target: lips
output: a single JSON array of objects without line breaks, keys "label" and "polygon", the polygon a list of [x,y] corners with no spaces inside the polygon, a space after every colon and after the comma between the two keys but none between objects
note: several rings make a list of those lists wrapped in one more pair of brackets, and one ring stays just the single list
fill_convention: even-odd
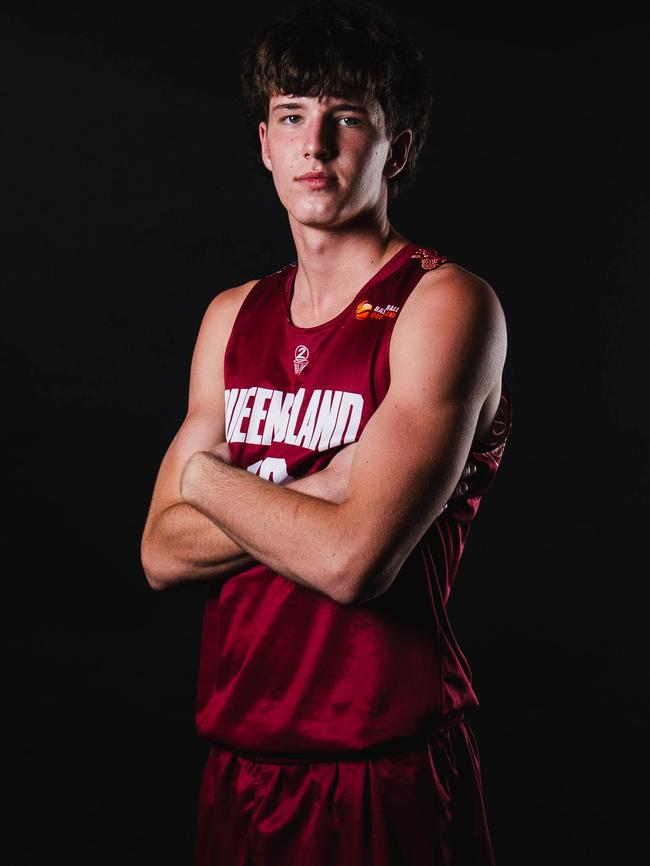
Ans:
[{"label": "lips", "polygon": [[296,178],[296,181],[307,187],[314,189],[324,188],[336,182],[334,176],[322,171],[310,171]]}]

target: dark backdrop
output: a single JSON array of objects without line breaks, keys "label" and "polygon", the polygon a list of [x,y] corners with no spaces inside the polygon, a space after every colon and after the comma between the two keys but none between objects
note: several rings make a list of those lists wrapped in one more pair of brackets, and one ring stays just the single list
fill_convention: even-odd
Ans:
[{"label": "dark backdrop", "polygon": [[[4,5],[0,46],[3,117],[3,342],[5,588],[4,773],[11,832],[2,842],[12,864],[190,864],[197,793],[207,746],[194,735],[193,711],[204,586],[158,595],[148,588],[139,560],[140,538],[158,465],[185,412],[191,352],[204,308],[219,290],[275,270],[294,257],[286,217],[250,148],[238,106],[238,57],[255,30],[289,4],[245,3],[220,13],[214,3],[78,3]],[[573,27],[548,6],[517,21],[496,16],[453,18],[406,0],[388,4],[425,53],[436,82],[436,109],[417,184],[392,207],[392,222],[406,237],[438,249],[491,282],[501,299],[510,328],[507,374],[514,400],[514,426],[501,470],[472,531],[450,606],[453,628],[472,668],[481,706],[473,723],[481,754],[487,806],[499,866],[641,862],[647,854],[647,802],[641,790],[647,683],[647,570],[643,565],[641,519],[648,479],[645,445],[647,283],[641,243],[648,225],[642,41],[635,24],[590,16]]]}]

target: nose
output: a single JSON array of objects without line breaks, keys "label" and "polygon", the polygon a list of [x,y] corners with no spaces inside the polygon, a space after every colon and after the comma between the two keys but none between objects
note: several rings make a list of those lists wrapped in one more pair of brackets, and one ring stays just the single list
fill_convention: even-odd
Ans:
[{"label": "nose", "polygon": [[334,131],[331,126],[324,117],[316,117],[311,120],[306,127],[303,151],[305,157],[321,160],[326,160],[332,158],[336,149]]}]

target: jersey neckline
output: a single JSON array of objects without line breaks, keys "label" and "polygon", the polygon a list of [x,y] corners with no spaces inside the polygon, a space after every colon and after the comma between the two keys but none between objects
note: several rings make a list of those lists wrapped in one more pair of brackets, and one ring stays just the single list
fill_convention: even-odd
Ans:
[{"label": "jersey neckline", "polygon": [[359,299],[377,283],[386,278],[405,262],[409,255],[420,247],[414,242],[407,242],[395,252],[391,258],[363,285],[348,305],[332,318],[318,325],[307,327],[296,326],[290,320],[290,301],[292,297],[297,269],[297,263],[289,264],[287,275],[282,285],[280,295],[283,312],[283,319],[286,327],[298,333],[313,333],[334,325],[359,303]]}]

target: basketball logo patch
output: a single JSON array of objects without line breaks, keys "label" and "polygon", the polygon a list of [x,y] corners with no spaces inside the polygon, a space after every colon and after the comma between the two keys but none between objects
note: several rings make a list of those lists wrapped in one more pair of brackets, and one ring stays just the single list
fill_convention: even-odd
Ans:
[{"label": "basketball logo patch", "polygon": [[357,305],[354,316],[358,319],[365,319],[369,317],[375,319],[387,319],[396,318],[398,312],[401,307],[389,304],[384,306],[378,305],[374,305],[366,299]]},{"label": "basketball logo patch", "polygon": [[368,317],[373,308],[372,304],[366,300],[359,303],[356,308],[355,315],[357,319],[363,319]]}]

